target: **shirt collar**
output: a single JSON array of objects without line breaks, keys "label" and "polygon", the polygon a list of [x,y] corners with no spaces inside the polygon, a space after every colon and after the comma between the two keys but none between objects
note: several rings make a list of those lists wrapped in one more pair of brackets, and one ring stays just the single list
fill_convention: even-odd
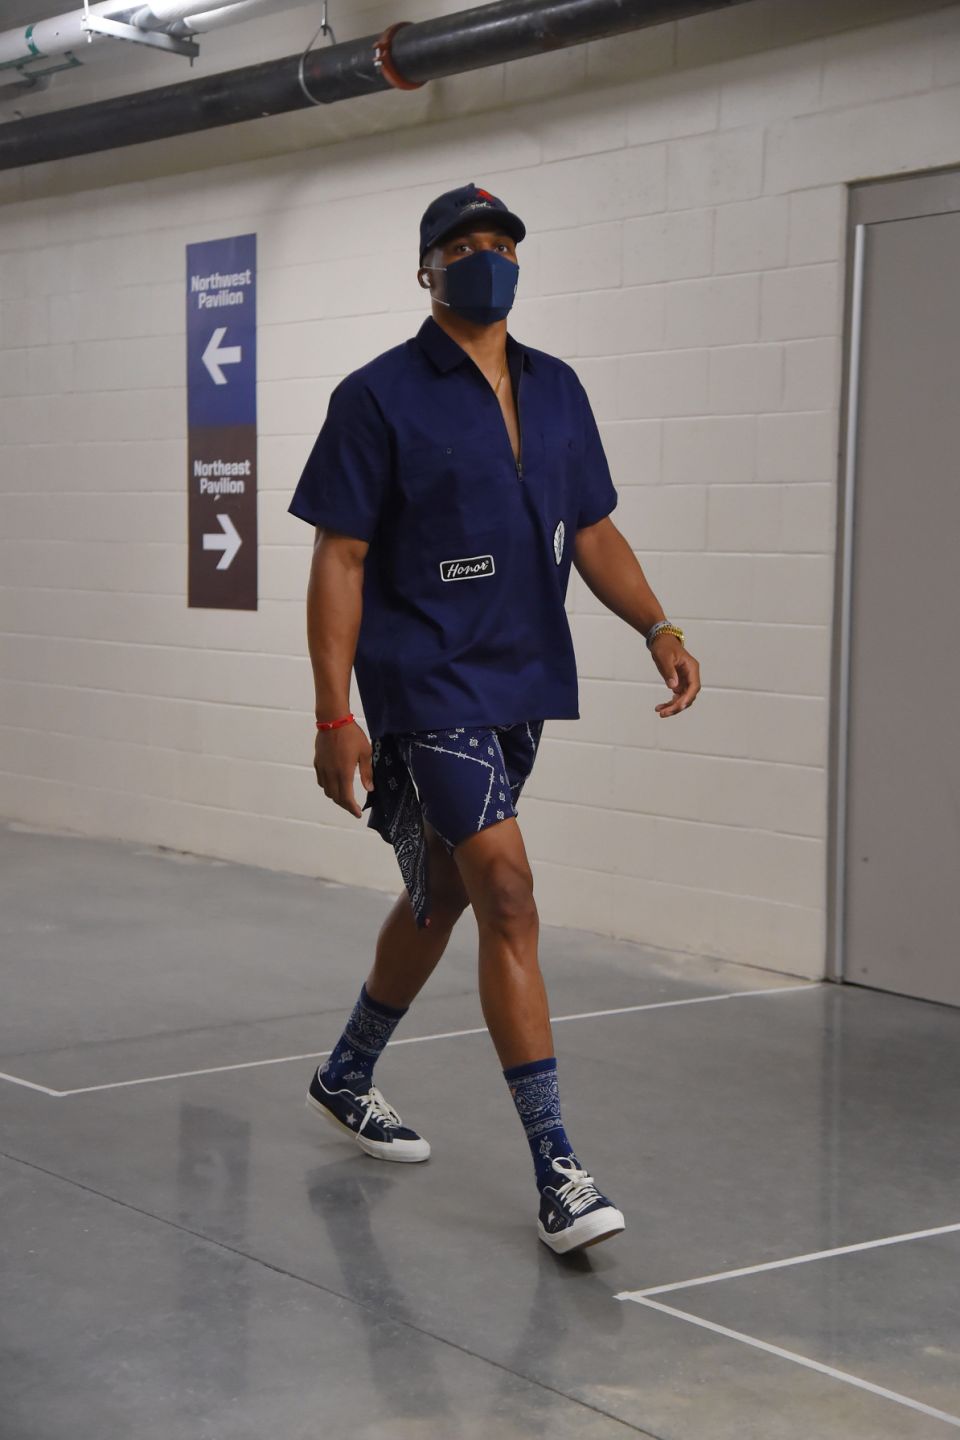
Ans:
[{"label": "shirt collar", "polygon": [[[442,374],[453,369],[468,358],[467,352],[440,326],[431,314],[426,316],[415,338],[434,365]],[[530,353],[508,331],[506,337],[506,349],[508,361],[516,354],[520,355],[522,363],[532,369],[532,359]]]}]

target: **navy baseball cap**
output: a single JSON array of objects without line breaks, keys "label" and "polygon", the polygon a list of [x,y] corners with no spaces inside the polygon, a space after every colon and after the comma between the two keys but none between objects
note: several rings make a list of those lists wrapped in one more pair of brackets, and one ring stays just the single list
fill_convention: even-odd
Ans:
[{"label": "navy baseball cap", "polygon": [[420,224],[420,264],[429,248],[464,222],[474,219],[489,222],[504,230],[518,242],[525,237],[526,227],[520,218],[511,212],[502,200],[472,183],[445,192],[432,201],[423,215]]}]

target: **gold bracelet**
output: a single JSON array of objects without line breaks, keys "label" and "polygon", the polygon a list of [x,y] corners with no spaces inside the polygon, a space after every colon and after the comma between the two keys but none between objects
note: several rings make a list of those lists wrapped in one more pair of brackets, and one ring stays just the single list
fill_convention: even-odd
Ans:
[{"label": "gold bracelet", "polygon": [[685,642],[684,631],[679,626],[672,624],[661,624],[657,629],[656,633],[651,640],[647,640],[647,647],[650,648],[652,644],[660,635],[667,634],[671,634],[678,638],[682,646]]}]

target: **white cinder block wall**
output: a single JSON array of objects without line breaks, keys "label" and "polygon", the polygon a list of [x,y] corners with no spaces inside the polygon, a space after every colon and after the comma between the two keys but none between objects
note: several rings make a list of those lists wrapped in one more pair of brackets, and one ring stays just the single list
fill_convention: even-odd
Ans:
[{"label": "white cinder block wall", "polygon": [[[512,333],[571,362],[591,395],[621,498],[614,517],[702,664],[706,689],[690,713],[662,722],[652,708],[666,694],[639,636],[601,607],[573,572],[568,602],[581,675],[581,721],[551,721],[520,809],[543,919],[813,977],[824,973],[828,727],[847,181],[960,162],[960,9],[918,5],[757,3],[426,87],[82,161],[0,176],[0,566],[0,813],[23,821],[154,843],[398,891],[399,873],[390,847],[318,792],[310,766],[314,731],[302,609],[312,533],[285,509],[338,377],[417,329],[428,304],[416,281],[418,216],[438,191],[471,179],[503,195],[528,221]],[[186,609],[185,244],[251,230],[259,236],[260,604],[257,614]],[[384,15],[367,9],[338,39],[373,30]],[[302,19],[277,55],[304,40]]]}]

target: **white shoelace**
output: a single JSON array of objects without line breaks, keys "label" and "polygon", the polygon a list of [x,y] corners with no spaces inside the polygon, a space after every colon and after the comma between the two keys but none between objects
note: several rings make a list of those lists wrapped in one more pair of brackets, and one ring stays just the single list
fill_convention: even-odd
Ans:
[{"label": "white shoelace", "polygon": [[375,1120],[386,1128],[400,1128],[402,1124],[401,1117],[385,1100],[381,1093],[376,1087],[371,1085],[370,1090],[365,1094],[356,1096],[357,1103],[361,1105],[365,1111],[364,1119],[360,1127],[361,1133],[371,1119]]},{"label": "white shoelace", "polygon": [[560,1156],[553,1160],[553,1169],[569,1177],[563,1184],[557,1187],[557,1194],[567,1207],[572,1215],[577,1216],[591,1205],[604,1198],[597,1188],[592,1176],[585,1170],[576,1166],[569,1157]]}]

